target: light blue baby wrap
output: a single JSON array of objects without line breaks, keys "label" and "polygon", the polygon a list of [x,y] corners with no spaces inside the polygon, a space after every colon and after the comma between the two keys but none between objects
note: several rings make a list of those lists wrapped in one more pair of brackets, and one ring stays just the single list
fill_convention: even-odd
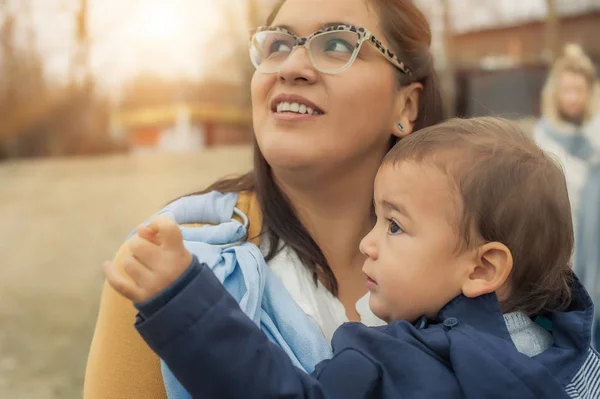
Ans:
[{"label": "light blue baby wrap", "polygon": [[[170,204],[158,213],[174,220],[179,224],[204,223],[213,224],[200,227],[181,227],[185,247],[198,258],[199,262],[207,264],[227,290],[236,300],[244,312],[255,322],[271,341],[278,345],[287,353],[294,365],[308,373],[312,372],[317,363],[332,356],[331,347],[319,329],[294,301],[278,278],[273,274],[264,261],[263,255],[257,246],[246,241],[248,218],[235,207],[238,197],[235,193],[222,194],[214,191],[206,194],[184,197]],[[191,397],[171,372],[165,363],[161,362],[164,383],[169,399],[186,399]],[[243,219],[244,224],[232,219],[234,213]]]}]

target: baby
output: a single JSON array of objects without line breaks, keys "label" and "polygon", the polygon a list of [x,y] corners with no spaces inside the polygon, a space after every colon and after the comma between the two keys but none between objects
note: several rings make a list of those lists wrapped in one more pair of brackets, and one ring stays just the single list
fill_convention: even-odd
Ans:
[{"label": "baby", "polygon": [[[359,323],[346,323],[337,330],[332,340],[333,357],[320,363],[311,375],[303,372],[246,317],[212,273],[184,248],[179,227],[169,219],[158,217],[147,226],[140,226],[130,245],[133,257],[125,264],[128,280],[109,261],[103,266],[108,281],[117,291],[139,305],[167,290],[181,292],[196,286],[196,295],[188,295],[175,315],[158,309],[152,313],[154,330],[145,330],[143,322],[137,326],[145,339],[192,396],[216,398],[493,398],[600,398],[600,358],[589,346],[593,308],[589,297],[568,266],[573,248],[573,231],[565,178],[559,166],[542,151],[513,123],[498,118],[455,119],[417,132],[400,141],[386,154],[375,181],[374,204],[377,220],[372,230],[359,245],[366,258],[363,268],[372,311],[390,324],[382,327],[367,327]],[[180,275],[195,271],[183,284]],[[171,292],[170,301],[176,302],[179,297]]]}]

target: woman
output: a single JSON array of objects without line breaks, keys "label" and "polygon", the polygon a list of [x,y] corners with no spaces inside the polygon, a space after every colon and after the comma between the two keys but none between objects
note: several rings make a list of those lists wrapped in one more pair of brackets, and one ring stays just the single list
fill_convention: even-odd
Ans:
[{"label": "woman", "polygon": [[[578,45],[568,45],[565,49],[565,54],[553,66],[543,92],[543,117],[539,122],[535,131],[535,138],[542,148],[557,155],[565,171],[572,208],[576,237],[574,264],[574,270],[592,297],[597,309],[600,302],[600,296],[598,291],[600,272],[600,166],[598,162],[598,151],[594,143],[598,143],[599,135],[598,124],[594,121],[598,119],[596,101],[599,95],[596,80],[596,70],[593,64]],[[595,327],[595,341],[599,338],[598,333],[600,329]]]},{"label": "woman", "polygon": [[[270,267],[278,275],[293,298],[329,338],[339,325],[349,320],[372,324],[382,323],[369,311],[362,269],[364,257],[359,250],[359,241],[372,227],[372,197],[374,178],[383,156],[397,139],[442,120],[441,101],[429,48],[431,37],[427,20],[410,0],[287,0],[280,4],[267,22],[279,28],[258,29],[251,42],[251,55],[256,68],[251,87],[255,141],[255,166],[252,172],[237,179],[220,181],[207,189],[225,192],[255,192],[262,217],[261,248]],[[109,288],[105,287],[87,368],[84,394],[86,398],[165,398],[165,393],[158,359],[145,345],[133,327],[136,310]],[[119,265],[125,255],[121,249],[114,262]],[[322,34],[309,36],[320,29]]]},{"label": "woman", "polygon": [[534,136],[539,145],[546,150],[555,154],[564,167],[575,219],[579,208],[581,189],[586,181],[589,164],[595,157],[595,150],[589,122],[593,119],[595,111],[596,85],[596,71],[592,62],[577,45],[567,45],[563,56],[556,62],[552,68],[542,94],[542,117],[535,129]]}]

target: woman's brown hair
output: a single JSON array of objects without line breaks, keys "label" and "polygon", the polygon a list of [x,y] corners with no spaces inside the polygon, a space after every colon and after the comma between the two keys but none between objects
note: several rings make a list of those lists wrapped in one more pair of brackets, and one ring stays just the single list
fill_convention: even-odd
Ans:
[{"label": "woman's brown hair", "polygon": [[[217,191],[228,192],[255,191],[262,213],[262,234],[268,244],[267,261],[273,258],[281,248],[282,242],[296,252],[300,260],[312,273],[315,283],[319,280],[333,295],[337,295],[338,283],[322,251],[306,228],[301,222],[292,204],[275,182],[268,164],[254,139],[254,167],[253,171],[239,177],[220,180],[201,192]],[[398,82],[400,87],[419,81],[423,86],[418,117],[415,122],[414,131],[441,122],[443,115],[441,97],[432,58],[429,49],[431,42],[431,33],[429,25],[424,15],[410,0],[366,0],[375,10],[379,17],[382,28],[391,48],[414,71],[410,77],[398,71]],[[271,24],[285,0],[277,4],[266,23]]]}]

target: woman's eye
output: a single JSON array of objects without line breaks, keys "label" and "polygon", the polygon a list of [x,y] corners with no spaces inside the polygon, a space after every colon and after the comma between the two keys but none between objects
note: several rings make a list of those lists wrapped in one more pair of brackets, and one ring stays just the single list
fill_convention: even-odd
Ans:
[{"label": "woman's eye", "polygon": [[400,234],[404,232],[403,230],[394,220],[388,219],[388,231],[389,233],[394,235],[396,234]]},{"label": "woman's eye", "polygon": [[275,41],[270,47],[270,54],[276,53],[279,52],[289,52],[292,50],[290,46],[287,42],[279,41]]},{"label": "woman's eye", "polygon": [[337,39],[331,39],[327,44],[325,51],[340,52],[344,52],[349,53],[353,52],[354,47],[346,41],[345,40]]}]

